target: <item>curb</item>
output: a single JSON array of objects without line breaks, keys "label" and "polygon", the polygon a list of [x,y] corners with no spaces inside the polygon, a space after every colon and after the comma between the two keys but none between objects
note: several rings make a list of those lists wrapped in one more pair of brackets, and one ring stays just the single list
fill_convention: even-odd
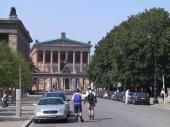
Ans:
[{"label": "curb", "polygon": [[44,95],[26,95],[29,97],[42,97]]},{"label": "curb", "polygon": [[29,127],[29,125],[33,122],[34,118],[34,116],[31,116],[29,120],[25,121],[20,127]]}]

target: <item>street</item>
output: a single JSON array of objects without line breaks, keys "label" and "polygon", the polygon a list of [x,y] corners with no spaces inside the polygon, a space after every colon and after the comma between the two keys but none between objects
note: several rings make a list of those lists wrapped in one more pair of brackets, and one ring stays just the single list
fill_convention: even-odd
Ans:
[{"label": "street", "polygon": [[[78,122],[75,121],[74,114],[73,116],[72,114],[67,123],[64,123],[60,121],[54,121],[44,122],[36,124],[32,123],[29,127],[78,127],[107,127],[156,127],[169,127],[170,123],[169,116],[170,118],[170,110],[157,107],[156,107],[152,105],[151,106],[145,105],[137,105],[125,104],[120,102],[98,98],[98,102],[96,107],[95,110],[95,119],[93,120],[89,120],[88,115],[87,105],[86,104],[84,105],[83,103],[83,114],[85,122],[84,123]],[[72,106],[72,102],[70,102],[71,110],[73,110]]]}]

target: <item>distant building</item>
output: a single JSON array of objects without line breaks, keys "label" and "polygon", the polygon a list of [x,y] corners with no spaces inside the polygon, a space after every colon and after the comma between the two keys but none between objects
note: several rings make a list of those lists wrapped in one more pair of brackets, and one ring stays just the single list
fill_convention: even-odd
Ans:
[{"label": "distant building", "polygon": [[87,78],[87,71],[88,65],[90,61],[90,50],[91,46],[90,41],[86,43],[84,43],[73,40],[67,38],[65,33],[61,33],[61,38],[53,40],[42,42],[38,42],[40,41],[36,40],[36,43],[32,46],[30,55],[34,64],[38,68],[39,72],[33,74],[33,76],[37,78],[36,85],[36,89],[48,91],[48,90],[55,89],[72,90],[76,88],[78,88],[85,89],[89,84],[89,82]]},{"label": "distant building", "polygon": [[14,7],[12,7],[10,13],[9,18],[0,18],[0,42],[4,42],[15,52],[17,52],[21,54],[28,60],[29,60],[30,48],[30,44],[32,41],[32,39],[29,33],[26,29],[24,25],[21,20],[20,21],[17,17],[16,11]]}]

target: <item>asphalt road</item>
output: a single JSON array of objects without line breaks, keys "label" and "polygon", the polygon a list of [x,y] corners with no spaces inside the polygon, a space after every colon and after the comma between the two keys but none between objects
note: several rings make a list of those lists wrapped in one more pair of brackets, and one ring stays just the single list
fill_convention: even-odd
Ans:
[{"label": "asphalt road", "polygon": [[[76,122],[74,117],[72,114],[67,123],[64,123],[60,121],[54,121],[44,122],[36,124],[32,123],[29,127],[170,127],[170,110],[157,107],[153,106],[143,105],[137,105],[125,104],[120,102],[112,101],[113,100],[98,99],[98,101],[97,105],[95,109],[95,119],[93,120],[89,120],[88,115],[87,105],[86,104],[84,105],[83,103],[83,114],[85,122],[84,123],[78,122]],[[71,104],[72,106],[72,102],[70,102]]]}]

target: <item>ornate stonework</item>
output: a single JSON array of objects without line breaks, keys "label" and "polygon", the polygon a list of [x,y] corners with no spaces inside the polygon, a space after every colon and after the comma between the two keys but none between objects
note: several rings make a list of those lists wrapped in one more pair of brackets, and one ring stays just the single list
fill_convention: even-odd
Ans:
[{"label": "ornate stonework", "polygon": [[[58,82],[58,86],[55,85],[55,87],[60,88],[67,90],[72,90],[80,86],[84,88],[88,85],[88,81],[84,82],[87,78],[87,69],[90,59],[90,50],[91,46],[90,43],[84,43],[76,41],[66,38],[66,34],[65,33],[61,33],[61,38],[44,42],[42,42],[36,41],[36,42],[31,49],[31,55],[30,55],[35,65],[40,71],[39,73],[39,78],[43,77],[43,74],[40,74],[41,73],[53,74],[57,77],[54,78],[52,75],[48,75],[50,76],[45,78],[53,78],[54,81],[50,82],[51,86],[54,86],[51,84],[57,84]],[[70,72],[70,77],[65,77],[65,71],[63,71],[66,64],[64,62],[67,58],[67,72]],[[62,74],[63,78],[58,75],[58,76],[55,74]],[[81,79],[77,74],[83,75]]]}]

